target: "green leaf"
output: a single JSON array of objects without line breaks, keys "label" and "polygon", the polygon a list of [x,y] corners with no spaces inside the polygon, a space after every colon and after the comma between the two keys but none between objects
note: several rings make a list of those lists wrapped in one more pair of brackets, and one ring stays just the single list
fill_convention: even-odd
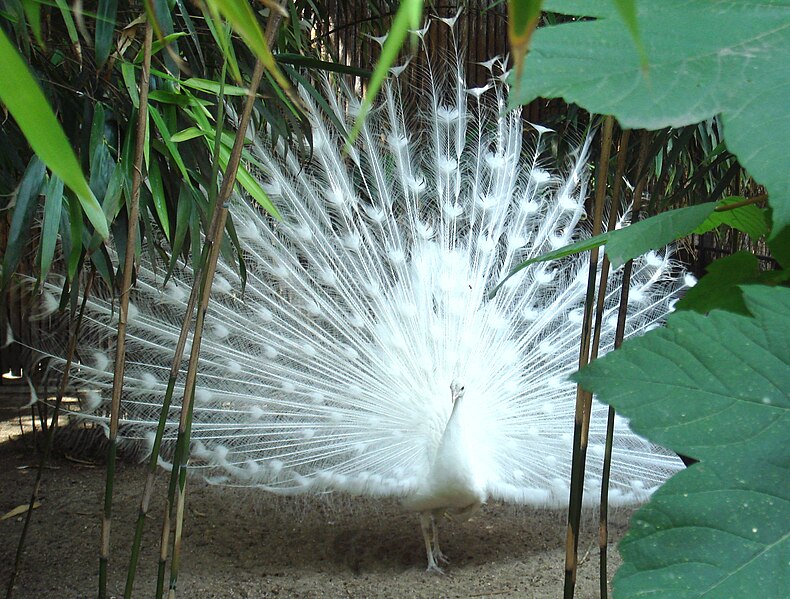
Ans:
[{"label": "green leaf", "polygon": [[706,203],[668,211],[632,224],[627,227],[611,232],[606,245],[606,253],[615,269],[629,260],[647,252],[652,249],[664,247],[670,243],[691,233],[699,224],[705,220],[715,207],[715,203]]},{"label": "green leaf", "polygon": [[298,102],[298,97],[291,93],[292,87],[278,67],[256,17],[249,4],[246,0],[209,0],[208,4],[222,14],[232,26],[234,30],[238,33],[282,89],[288,93],[292,100]]},{"label": "green leaf", "polygon": [[646,596],[669,599],[784,596],[787,586],[785,572],[790,546],[787,515],[790,511],[790,356],[790,289],[780,287],[744,286],[743,299],[753,318],[716,310],[705,316],[688,311],[671,315],[667,327],[625,342],[620,350],[609,353],[573,376],[626,418],[634,431],[677,452],[702,460],[674,478],[656,492],[651,502],[634,516],[630,531],[620,546],[624,562],[614,581],[615,598]]},{"label": "green leaf", "polygon": [[247,96],[249,92],[247,88],[225,84],[224,86],[220,82],[192,77],[180,83],[187,87],[219,96],[221,88],[225,96]]},{"label": "green leaf", "polygon": [[2,262],[2,273],[0,273],[0,292],[5,292],[30,239],[30,230],[32,221],[38,202],[40,192],[46,170],[43,162],[34,156],[27,167],[17,190],[16,199]]},{"label": "green leaf", "polygon": [[761,271],[759,260],[750,252],[738,252],[732,255],[722,258],[710,264],[707,268],[707,274],[693,287],[688,290],[684,296],[676,305],[676,310],[690,310],[704,314],[712,310],[717,309],[748,315],[749,313],[744,302],[740,285],[752,283],[775,283],[787,279],[788,275],[787,271]]},{"label": "green leaf", "polygon": [[368,83],[364,98],[354,125],[350,134],[351,144],[357,136],[364,120],[372,107],[379,89],[387,77],[390,69],[397,59],[401,48],[410,30],[417,29],[420,25],[423,7],[423,0],[403,0],[400,4],[389,31],[383,44],[380,56],[372,75]]},{"label": "green leaf", "polygon": [[757,182],[767,187],[774,213],[773,236],[790,223],[790,157],[785,140],[790,139],[790,119],[786,118],[787,90],[790,85],[790,69],[779,68],[790,57],[790,0],[757,3],[745,1],[711,0],[667,0],[637,3],[637,23],[650,63],[649,72],[643,72],[637,53],[610,0],[555,0],[547,4],[546,10],[598,18],[594,20],[579,20],[536,30],[525,70],[511,101],[524,105],[537,97],[561,97],[594,113],[614,115],[624,127],[655,129],[688,125],[721,114],[726,144]]},{"label": "green leaf", "polygon": [[99,0],[96,19],[95,34],[95,46],[97,69],[101,70],[109,56],[113,41],[117,10],[117,0]]},{"label": "green leaf", "polygon": [[559,259],[586,251],[605,244],[607,255],[613,267],[617,268],[626,262],[651,250],[665,247],[669,244],[691,233],[714,209],[715,203],[707,203],[694,206],[668,211],[616,230],[602,233],[593,237],[583,239],[563,247],[529,259],[514,267],[508,274],[489,294],[489,298],[493,298],[504,283],[513,275],[531,264]]},{"label": "green leaf", "polygon": [[163,232],[168,240],[170,240],[170,226],[166,200],[158,160],[154,159],[149,166],[149,182],[152,199],[156,214]]},{"label": "green leaf", "polygon": [[133,63],[125,61],[121,63],[121,70],[123,81],[133,105],[135,108],[139,108],[139,97],[136,80],[135,69]]},{"label": "green leaf", "polygon": [[41,4],[39,0],[22,0],[22,4],[27,20],[39,46],[44,47],[45,45],[41,31]]},{"label": "green leaf", "polygon": [[62,16],[71,42],[73,46],[79,46],[79,38],[77,33],[76,26],[67,3],[66,0],[54,0]]},{"label": "green leaf", "polygon": [[61,178],[67,186],[75,192],[86,215],[100,235],[105,239],[108,234],[108,227],[100,206],[83,175],[82,171],[70,144],[38,85],[9,41],[4,31],[0,30],[0,98],[16,121],[31,147],[52,172]]},{"label": "green leaf", "polygon": [[62,180],[53,174],[49,179],[46,191],[45,202],[38,258],[39,273],[37,282],[38,286],[45,280],[49,272],[54,254],[63,204],[63,192],[64,186]]},{"label": "green leaf", "polygon": [[[764,210],[754,205],[745,205],[731,210],[715,211],[698,227],[694,231],[694,233],[701,234],[712,230],[723,224],[743,232],[755,239],[767,234],[769,230],[769,225]],[[744,201],[744,197],[728,197],[717,202],[717,207],[729,205]]]},{"label": "green leaf", "polygon": [[[775,232],[772,238],[768,240],[768,245],[772,255],[782,266],[784,268],[790,270],[790,225],[779,232]],[[772,212],[769,208],[769,214]]]},{"label": "green leaf", "polygon": [[[260,184],[246,169],[240,162],[236,175],[238,181],[268,213],[278,220],[282,219],[277,209],[263,189]],[[223,170],[227,168],[231,151],[224,144],[220,144],[220,163]]]},{"label": "green leaf", "polygon": [[677,475],[655,493],[650,503],[637,512],[631,521],[629,532],[620,544],[619,549],[624,562],[613,580],[614,599],[626,599],[645,596],[658,599],[710,599],[756,597],[783,597],[787,589],[787,557],[790,547],[788,540],[787,514],[790,510],[789,466],[790,456],[785,448],[778,448],[776,455],[758,459],[748,456],[731,455],[730,460],[696,464]]}]

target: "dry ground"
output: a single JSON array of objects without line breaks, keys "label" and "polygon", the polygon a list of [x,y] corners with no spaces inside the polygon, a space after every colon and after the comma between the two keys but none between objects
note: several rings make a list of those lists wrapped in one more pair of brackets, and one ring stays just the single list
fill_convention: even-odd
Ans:
[{"label": "dry ground", "polygon": [[[284,498],[253,490],[212,487],[196,479],[189,479],[184,549],[177,596],[187,598],[314,598],[457,597],[550,598],[562,596],[565,513],[489,504],[468,523],[442,522],[442,548],[451,559],[444,576],[426,574],[424,553],[417,517],[400,509],[397,503],[335,497]],[[40,507],[34,512],[14,598],[80,598],[96,597],[100,520],[105,474],[99,457],[79,449],[59,449],[44,477]],[[17,408],[27,400],[24,394],[0,391],[0,515],[28,501],[35,477],[36,454],[32,451],[30,435],[21,436]],[[132,532],[144,478],[142,466],[122,461],[116,476],[109,590],[121,597]],[[158,480],[135,589],[135,597],[153,597],[163,492],[168,482],[163,472]],[[576,596],[582,599],[598,597],[597,531],[590,515],[580,543],[581,565]],[[13,517],[0,522],[0,583],[4,594],[24,518]],[[623,535],[628,513],[615,513],[611,536],[618,540]],[[610,572],[620,563],[615,548],[610,548]]]}]

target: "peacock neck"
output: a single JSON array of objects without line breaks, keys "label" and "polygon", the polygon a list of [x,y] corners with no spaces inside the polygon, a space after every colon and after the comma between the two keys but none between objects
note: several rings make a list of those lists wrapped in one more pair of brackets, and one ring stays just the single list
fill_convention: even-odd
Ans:
[{"label": "peacock neck", "polygon": [[463,420],[463,409],[462,405],[464,401],[464,397],[460,397],[454,400],[452,409],[445,426],[437,451],[436,461],[438,462],[449,459],[457,460],[459,456],[466,453],[466,445],[464,441]]}]

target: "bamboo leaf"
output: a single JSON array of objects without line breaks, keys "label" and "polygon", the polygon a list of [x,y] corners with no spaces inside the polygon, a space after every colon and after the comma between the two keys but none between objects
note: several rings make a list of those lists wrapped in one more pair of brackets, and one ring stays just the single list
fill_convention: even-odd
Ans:
[{"label": "bamboo leaf", "polygon": [[524,59],[529,49],[529,45],[532,35],[536,28],[541,15],[542,0],[508,0],[508,34],[514,62],[516,77],[520,78],[523,67]]},{"label": "bamboo leaf", "polygon": [[170,240],[170,226],[165,195],[158,160],[154,159],[149,166],[149,182],[153,205],[161,227],[168,241]]},{"label": "bamboo leaf", "polygon": [[30,239],[30,230],[33,217],[46,171],[45,166],[39,158],[34,156],[28,165],[16,193],[16,201],[9,229],[6,247],[2,262],[2,273],[0,273],[0,294],[6,290],[24,251]]},{"label": "bamboo leaf", "polygon": [[41,5],[39,0],[22,0],[22,5],[29,25],[39,46],[46,47],[42,36],[41,27]]},{"label": "bamboo leaf", "polygon": [[604,245],[606,245],[606,253],[613,267],[617,268],[626,262],[651,250],[665,247],[672,242],[689,234],[713,211],[716,203],[707,203],[669,211],[634,223],[626,227],[587,238],[529,259],[514,267],[508,274],[489,294],[489,298],[493,298],[504,283],[512,276],[528,266],[536,263],[559,259]]},{"label": "bamboo leaf", "polygon": [[173,270],[182,251],[191,220],[193,197],[194,191],[186,186],[182,186],[179,193],[176,218],[176,228],[172,246],[169,264],[163,285],[166,284],[172,274]]},{"label": "bamboo leaf", "polygon": [[278,63],[296,66],[303,68],[346,74],[367,79],[372,76],[372,71],[369,70],[340,63],[325,61],[309,56],[287,53],[278,53],[275,57]]},{"label": "bamboo leaf", "polygon": [[74,197],[68,198],[69,218],[69,227],[71,243],[71,251],[69,255],[68,266],[68,280],[73,282],[81,262],[83,246],[82,244],[83,228],[84,230],[82,213],[79,203]]},{"label": "bamboo leaf", "polygon": [[228,96],[247,96],[250,90],[244,87],[229,85],[221,85],[220,82],[192,77],[180,83],[187,87],[219,96],[220,89]]},{"label": "bamboo leaf", "polygon": [[[248,172],[244,166],[240,162],[237,173],[237,180],[270,215],[281,221],[281,217],[277,209],[263,189],[258,181]],[[227,168],[228,163],[230,156],[230,151],[224,144],[220,144],[220,163],[223,169]]]},{"label": "bamboo leaf", "polygon": [[101,70],[108,58],[111,50],[116,22],[117,8],[117,0],[99,0],[97,10],[94,45],[96,57],[97,69]]},{"label": "bamboo leaf", "polygon": [[64,186],[62,180],[55,175],[51,175],[46,190],[45,201],[38,258],[39,272],[37,283],[38,286],[46,279],[49,272],[54,254],[63,205],[63,192]]},{"label": "bamboo leaf", "polygon": [[403,44],[410,30],[419,28],[423,9],[423,0],[404,0],[400,4],[382,48],[381,54],[368,84],[366,92],[353,128],[350,134],[350,144],[357,137],[363,121],[372,107],[379,90],[389,73],[390,68],[395,64]]},{"label": "bamboo leaf", "polygon": [[0,30],[0,98],[16,121],[31,147],[52,172],[61,178],[67,186],[75,192],[87,217],[102,237],[107,238],[108,228],[99,204],[85,179],[79,164],[70,144],[38,85],[9,41],[4,31]]},{"label": "bamboo leaf", "polygon": [[234,29],[238,33],[282,89],[286,92],[294,103],[301,105],[297,95],[293,92],[292,87],[279,68],[269,47],[264,34],[252,9],[246,0],[209,0],[209,5],[220,11]]},{"label": "bamboo leaf", "polygon": [[73,17],[66,1],[67,0],[54,0],[63,18],[71,43],[78,52],[79,44],[79,39]]},{"label": "bamboo leaf", "polygon": [[241,74],[233,45],[230,40],[229,27],[227,32],[218,15],[213,14],[212,10],[204,10],[205,4],[201,3],[201,8],[205,22],[209,29],[217,45],[220,49],[225,59],[226,64],[234,81],[241,83],[243,79]]},{"label": "bamboo leaf", "polygon": [[[30,506],[29,502],[24,504],[21,504],[10,510],[1,516],[0,517],[0,521],[6,520],[26,513]],[[41,506],[41,502],[35,501],[32,506],[34,510]]]},{"label": "bamboo leaf", "polygon": [[170,139],[173,143],[178,143],[191,140],[200,137],[206,136],[206,133],[200,129],[196,127],[189,127],[172,135]]},{"label": "bamboo leaf", "polygon": [[[188,35],[188,32],[177,32],[164,36],[164,37],[153,42],[151,50],[152,56],[159,52],[168,45],[180,38]],[[135,57],[133,62],[136,64],[142,63],[144,55],[143,49],[141,48]]]},{"label": "bamboo leaf", "polygon": [[185,182],[189,182],[190,178],[185,164],[176,144],[172,141],[172,137],[159,111],[153,106],[149,106],[149,113],[162,138],[167,149],[170,153],[180,172]]},{"label": "bamboo leaf", "polygon": [[138,92],[134,65],[130,62],[125,61],[121,63],[121,72],[125,87],[134,107],[139,109],[139,96]]},{"label": "bamboo leaf", "polygon": [[706,203],[668,211],[632,224],[627,227],[611,232],[606,244],[606,254],[615,269],[629,260],[647,252],[652,249],[661,248],[689,234],[710,215],[715,207],[715,203]]}]

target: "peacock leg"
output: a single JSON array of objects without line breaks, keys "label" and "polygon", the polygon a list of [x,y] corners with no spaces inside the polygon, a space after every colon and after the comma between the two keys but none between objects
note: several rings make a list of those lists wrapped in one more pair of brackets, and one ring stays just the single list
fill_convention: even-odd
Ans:
[{"label": "peacock leg", "polygon": [[438,526],[436,523],[436,518],[432,514],[431,518],[432,536],[432,554],[435,561],[446,564],[450,561],[445,554],[442,553],[439,546],[438,533]]},{"label": "peacock leg", "polygon": [[437,565],[432,547],[431,538],[432,534],[435,530],[435,522],[433,516],[430,511],[420,512],[421,528],[425,544],[428,561],[427,571],[431,572],[431,571],[443,574],[442,569]]}]

